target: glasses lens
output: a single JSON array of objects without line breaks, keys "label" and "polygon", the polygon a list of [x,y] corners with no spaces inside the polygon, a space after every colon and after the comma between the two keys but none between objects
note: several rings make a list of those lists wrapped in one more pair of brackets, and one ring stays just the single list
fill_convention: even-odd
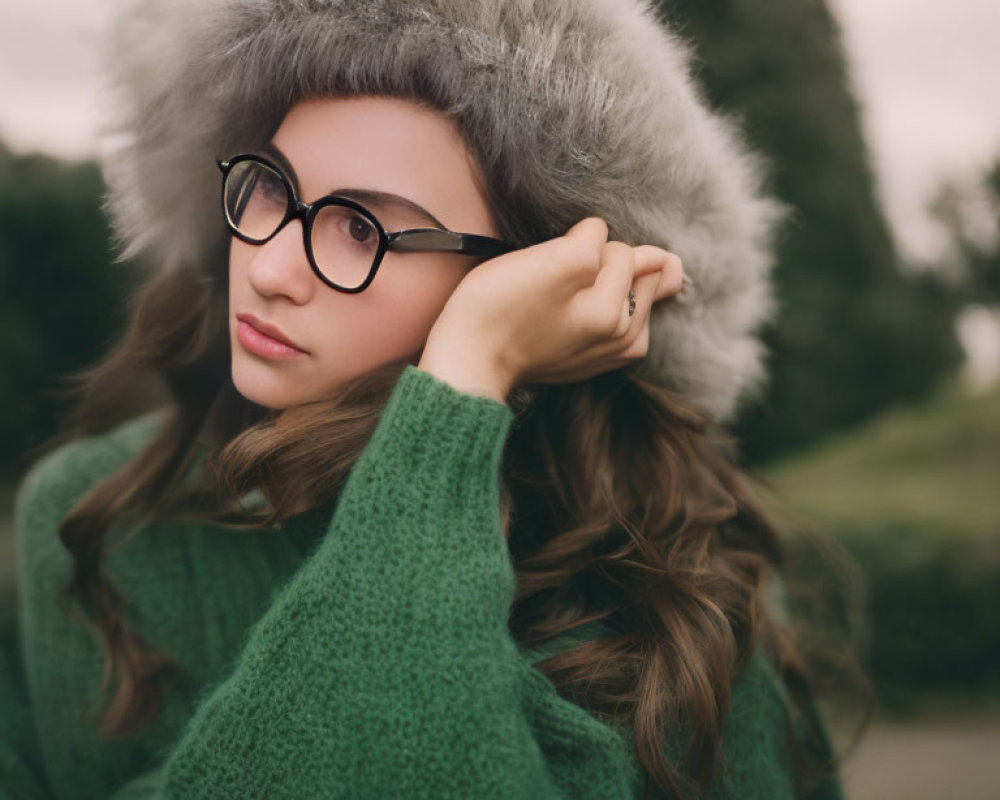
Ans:
[{"label": "glasses lens", "polygon": [[284,219],[289,203],[289,197],[286,185],[281,175],[264,164],[251,160],[243,160],[233,165],[227,175],[224,187],[224,205],[229,224],[242,235],[252,240],[263,241],[272,235]]},{"label": "glasses lens", "polygon": [[315,217],[312,230],[312,246],[314,259],[317,267],[328,280],[344,288],[353,289],[362,285],[368,277],[380,248],[380,233],[373,220],[366,215],[352,208],[333,204],[321,206]]}]

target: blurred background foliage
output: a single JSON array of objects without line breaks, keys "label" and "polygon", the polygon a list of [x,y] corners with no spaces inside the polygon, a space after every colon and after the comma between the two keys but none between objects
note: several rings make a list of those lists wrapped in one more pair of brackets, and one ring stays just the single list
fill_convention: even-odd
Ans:
[{"label": "blurred background foliage", "polygon": [[861,649],[881,710],[906,716],[931,694],[997,693],[1000,683],[1000,386],[971,395],[962,374],[964,356],[955,325],[965,307],[1000,304],[1000,153],[976,186],[946,181],[933,203],[932,212],[949,237],[949,248],[938,264],[906,264],[898,253],[876,195],[869,151],[863,139],[857,103],[851,92],[839,30],[824,0],[659,0],[661,10],[695,46],[694,74],[711,104],[736,118],[754,145],[770,159],[773,192],[795,210],[779,244],[776,282],[781,315],[764,333],[772,353],[770,389],[761,403],[747,408],[734,426],[748,464],[771,482],[782,509],[792,572],[806,584],[797,609],[834,627],[850,625],[851,597],[816,611],[817,587],[848,582],[828,549],[815,544],[814,535],[831,537],[856,560]]},{"label": "blurred background foliage", "polygon": [[924,396],[962,360],[954,324],[958,300],[932,271],[911,275],[902,270],[883,212],[876,201],[869,153],[863,140],[856,101],[850,92],[839,32],[824,0],[774,0],[751,2],[731,0],[660,0],[664,17],[681,22],[679,31],[696,45],[695,75],[713,105],[738,118],[753,144],[771,160],[774,192],[795,211],[779,245],[776,276],[781,316],[764,334],[773,353],[771,389],[764,402],[744,413],[736,429],[749,461],[759,463],[814,444],[819,439],[867,419],[889,403]]},{"label": "blurred background foliage", "polygon": [[[695,76],[712,105],[733,116],[771,162],[773,191],[795,211],[780,243],[776,282],[782,314],[764,333],[772,353],[770,391],[733,425],[748,467],[759,470],[798,517],[788,524],[793,551],[796,528],[824,531],[856,557],[866,586],[864,654],[883,704],[900,709],[918,693],[933,689],[990,689],[1000,683],[1000,388],[972,396],[958,378],[963,355],[956,334],[956,317],[968,304],[1000,304],[1000,249],[995,238],[975,233],[1000,217],[1000,157],[978,187],[978,211],[970,211],[969,187],[943,185],[933,210],[952,241],[946,264],[903,265],[875,196],[871,165],[848,83],[839,32],[823,0],[660,0],[662,10],[695,46]],[[55,432],[67,375],[94,361],[121,328],[135,266],[114,263],[107,222],[101,208],[102,181],[96,163],[64,163],[39,155],[16,156],[0,146],[0,485],[0,499],[9,511],[11,489],[41,443]],[[803,574],[817,574],[827,565],[802,545]]]},{"label": "blurred background foliage", "polygon": [[767,469],[766,475],[796,514],[787,524],[790,549],[800,549],[798,572],[813,585],[831,568],[812,548],[807,534],[818,531],[833,536],[858,561],[866,591],[861,645],[883,708],[900,714],[913,710],[920,695],[928,691],[995,693],[1000,687],[1000,492],[1000,383],[985,392],[970,394],[957,381],[945,380],[924,402],[894,405],[856,429]]},{"label": "blurred background foliage", "polygon": [[96,163],[66,163],[41,155],[15,156],[0,143],[0,403],[0,477],[9,480],[24,468],[31,453],[56,431],[58,415],[63,409],[63,377],[96,359],[122,326],[125,295],[123,265],[113,264],[108,225],[100,203],[104,185]]}]

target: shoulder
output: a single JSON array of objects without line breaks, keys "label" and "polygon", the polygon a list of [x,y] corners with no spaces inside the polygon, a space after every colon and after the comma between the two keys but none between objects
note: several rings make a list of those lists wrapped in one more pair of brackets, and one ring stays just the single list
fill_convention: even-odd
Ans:
[{"label": "shoulder", "polygon": [[727,724],[734,734],[742,733],[742,724],[745,718],[758,718],[763,715],[784,718],[786,707],[790,700],[786,689],[774,664],[761,647],[756,647],[741,670],[736,676],[732,688],[732,705]]},{"label": "shoulder", "polygon": [[767,797],[773,798],[794,796],[794,785],[788,749],[790,698],[775,665],[761,648],[757,646],[736,677],[732,686],[732,704],[724,725],[725,785],[735,792],[735,796],[748,798]]},{"label": "shoulder", "polygon": [[18,551],[22,554],[37,547],[39,538],[48,542],[56,538],[50,535],[73,505],[93,487],[122,468],[146,446],[162,423],[163,412],[158,411],[132,419],[105,433],[64,443],[35,462],[21,481],[16,495],[14,520]]}]

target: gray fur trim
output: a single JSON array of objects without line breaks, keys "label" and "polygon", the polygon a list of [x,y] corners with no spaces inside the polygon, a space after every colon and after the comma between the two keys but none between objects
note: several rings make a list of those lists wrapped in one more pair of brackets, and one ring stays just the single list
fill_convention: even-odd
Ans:
[{"label": "gray fur trim", "polygon": [[777,312],[770,281],[773,231],[784,210],[762,192],[762,163],[744,144],[735,123],[709,110],[689,79],[687,45],[659,24],[648,0],[126,0],[110,40],[107,69],[113,93],[104,151],[107,204],[124,259],[143,254],[169,270],[188,265],[219,270],[229,241],[218,211],[218,171],[213,160],[263,143],[296,99],[315,94],[381,93],[423,99],[456,118],[500,197],[528,212],[544,238],[560,234],[585,215],[606,218],[614,237],[633,244],[651,243],[678,253],[696,288],[653,309],[650,351],[640,366],[641,375],[679,393],[726,422],[744,399],[761,391],[766,372],[759,327]]}]

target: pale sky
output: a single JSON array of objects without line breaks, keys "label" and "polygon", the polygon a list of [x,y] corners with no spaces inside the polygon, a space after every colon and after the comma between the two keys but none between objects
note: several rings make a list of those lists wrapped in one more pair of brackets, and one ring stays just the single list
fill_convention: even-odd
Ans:
[{"label": "pale sky", "polygon": [[883,202],[904,255],[933,259],[945,247],[941,231],[926,222],[926,203],[940,181],[953,176],[964,181],[975,180],[1000,153],[1000,0],[828,0],[841,22],[851,72]]},{"label": "pale sky", "polygon": [[[934,259],[944,242],[927,218],[924,208],[937,182],[948,176],[967,178],[981,171],[1000,148],[1000,0],[827,0],[843,26],[848,57],[882,197],[899,245],[905,256]],[[99,148],[98,127],[103,96],[97,77],[96,41],[113,9],[113,0],[5,0],[0,6],[0,137],[17,152],[38,150],[69,158],[95,157]]]}]

